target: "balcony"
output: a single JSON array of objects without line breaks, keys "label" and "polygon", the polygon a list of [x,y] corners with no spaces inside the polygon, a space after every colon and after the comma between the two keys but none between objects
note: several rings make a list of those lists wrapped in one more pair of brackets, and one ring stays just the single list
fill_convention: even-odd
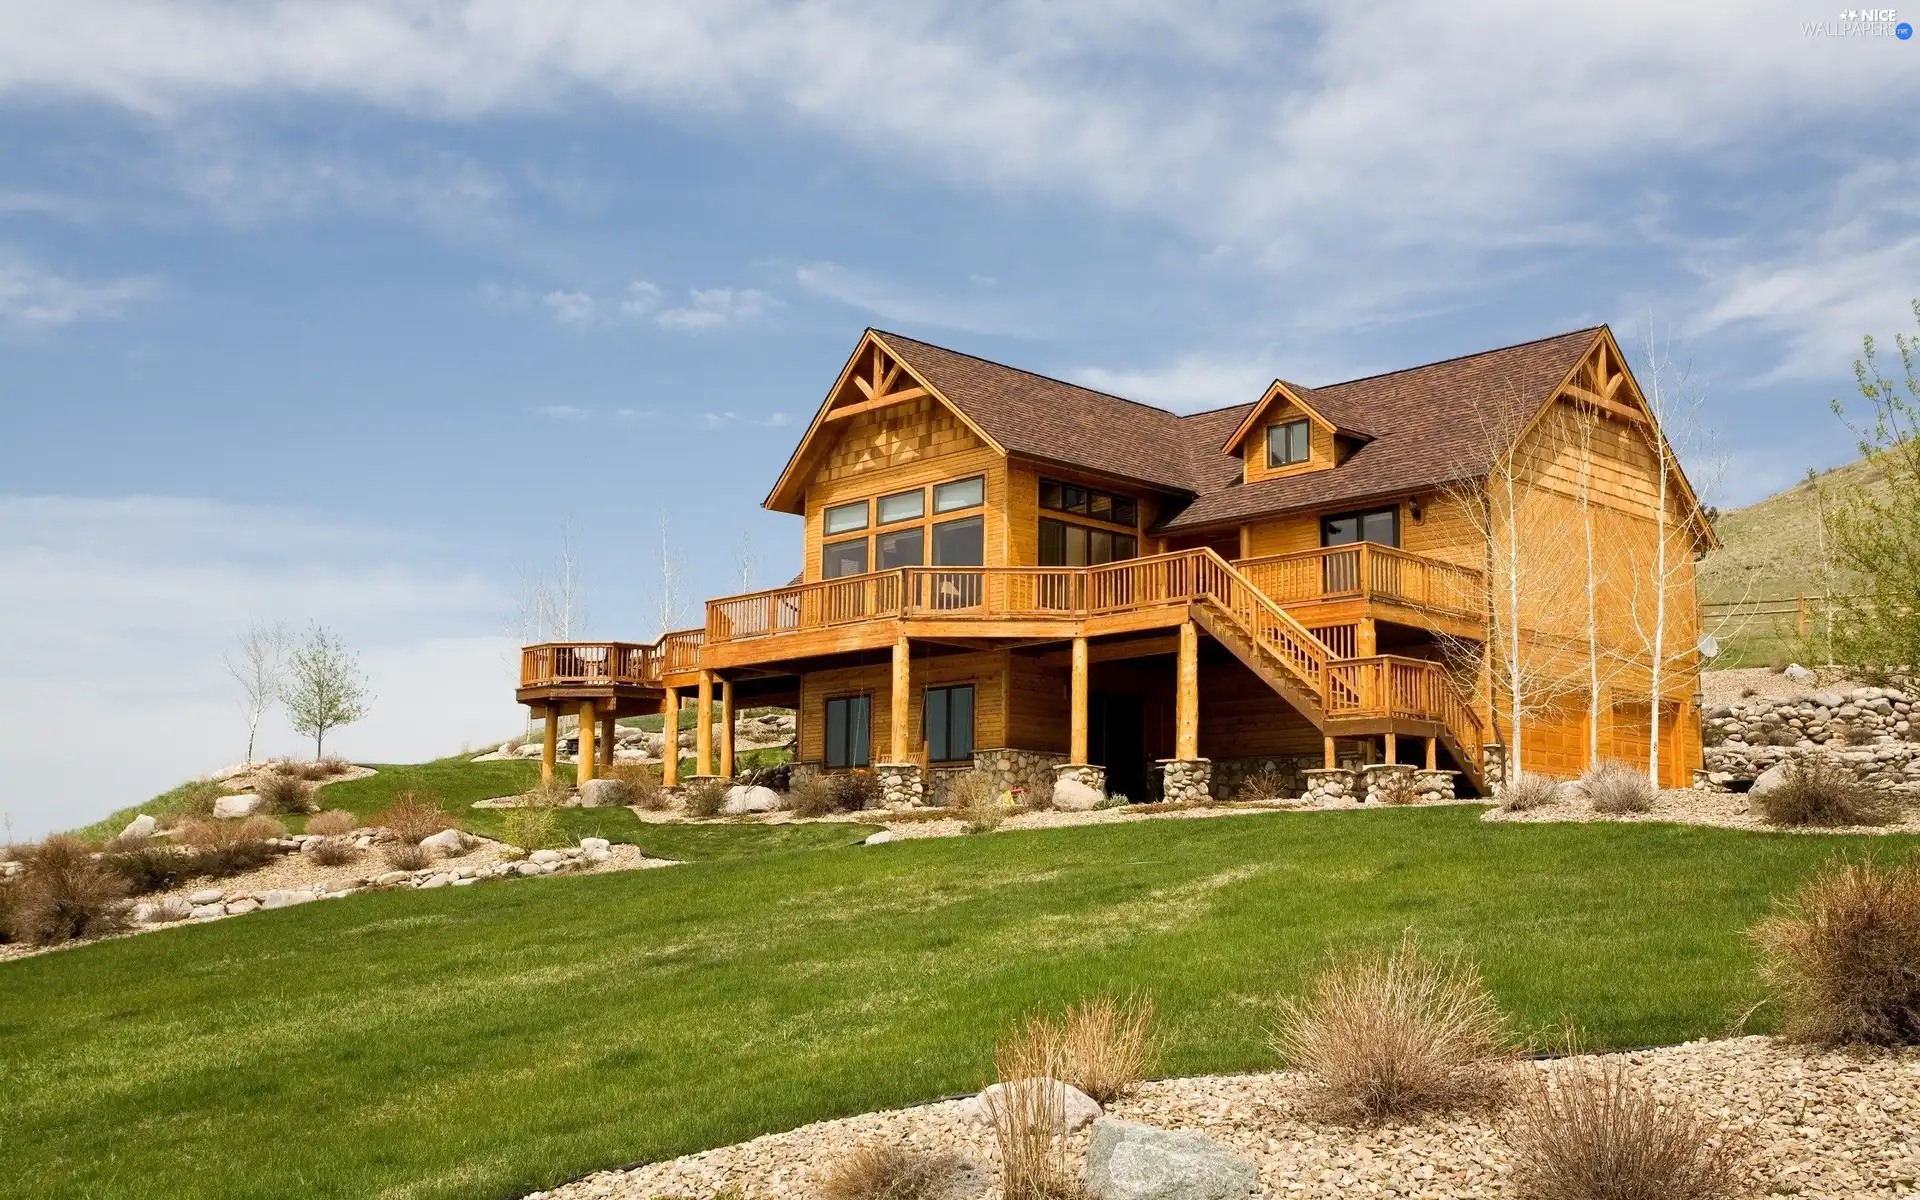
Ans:
[{"label": "balcony", "polygon": [[1481,571],[1375,543],[1363,543],[1235,561],[1233,565],[1264,593],[1313,628],[1372,618],[1473,638],[1484,636],[1485,578]]},{"label": "balcony", "polygon": [[653,643],[607,642],[548,642],[523,647],[518,698],[521,704],[554,699],[630,695],[638,698],[659,692],[668,676],[698,670],[703,633],[699,629],[670,633]]}]

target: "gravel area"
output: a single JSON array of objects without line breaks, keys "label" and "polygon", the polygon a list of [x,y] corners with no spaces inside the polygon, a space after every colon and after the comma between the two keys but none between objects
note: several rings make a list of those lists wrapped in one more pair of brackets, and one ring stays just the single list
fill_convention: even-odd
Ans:
[{"label": "gravel area", "polygon": [[1703,706],[1709,709],[1732,704],[1742,699],[1756,696],[1791,698],[1826,690],[1847,691],[1864,685],[1836,671],[1816,670],[1814,679],[1795,680],[1763,667],[1704,671],[1700,676]]},{"label": "gravel area", "polygon": [[[1920,1174],[1920,1053],[1865,1056],[1812,1052],[1750,1036],[1626,1054],[1657,1096],[1686,1099],[1746,1140],[1762,1193],[1830,1198],[1913,1197]],[[1109,1110],[1117,1117],[1167,1128],[1198,1130],[1255,1162],[1266,1196],[1326,1198],[1360,1196],[1423,1198],[1512,1197],[1511,1111],[1367,1128],[1329,1126],[1308,1118],[1303,1077],[1284,1072],[1153,1081]],[[956,1196],[987,1196],[995,1183],[996,1157],[988,1130],[965,1120],[963,1104],[951,1101],[821,1123],[637,1169],[600,1173],[536,1196],[542,1200],[651,1200],[656,1197],[710,1197],[726,1186],[737,1187],[750,1200],[809,1196],[816,1178],[849,1149],[863,1143],[889,1143],[958,1156],[971,1170],[954,1178]],[[1083,1159],[1088,1133],[1070,1136],[1069,1155],[1076,1168]],[[1521,1064],[1516,1071],[1544,1070],[1543,1064]]]},{"label": "gravel area", "polygon": [[1603,814],[1594,812],[1585,800],[1570,794],[1571,789],[1563,788],[1560,797],[1551,803],[1521,813],[1495,808],[1488,810],[1481,819],[1494,822],[1540,823],[1547,822],[1673,822],[1741,829],[1810,834],[1867,834],[1920,833],[1920,809],[1903,807],[1899,821],[1883,826],[1817,827],[1781,827],[1767,824],[1753,812],[1750,799],[1746,794],[1712,792],[1693,789],[1670,789],[1659,792],[1649,813]]}]

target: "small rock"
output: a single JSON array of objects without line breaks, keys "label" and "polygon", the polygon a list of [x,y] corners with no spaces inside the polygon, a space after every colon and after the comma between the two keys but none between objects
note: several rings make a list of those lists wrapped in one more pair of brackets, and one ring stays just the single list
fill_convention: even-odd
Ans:
[{"label": "small rock", "polygon": [[456,855],[464,852],[466,841],[465,836],[460,830],[449,828],[422,839],[419,844],[424,848],[443,852],[448,855]]},{"label": "small rock", "polygon": [[584,807],[618,806],[625,799],[626,785],[615,779],[592,779],[579,784],[577,789],[579,804]]},{"label": "small rock", "polygon": [[564,861],[565,856],[558,851],[551,849],[540,849],[532,852],[527,858],[530,863],[541,865],[555,864]]},{"label": "small rock", "polygon": [[422,889],[431,889],[449,886],[454,881],[452,876],[445,875],[436,875],[419,882],[418,887]]},{"label": "small rock", "polygon": [[596,865],[610,861],[612,857],[610,850],[587,850],[583,856],[585,861]]},{"label": "small rock", "polygon": [[262,907],[266,909],[276,909],[288,907],[312,901],[315,897],[313,893],[307,891],[273,890],[267,892],[262,898]]},{"label": "small rock", "polygon": [[1105,1117],[1095,1121],[1084,1177],[1088,1191],[1099,1200],[1229,1200],[1254,1194],[1259,1190],[1258,1172],[1251,1162],[1198,1132],[1166,1130]]},{"label": "small rock", "polygon": [[231,819],[245,817],[252,814],[259,801],[258,796],[251,793],[219,797],[214,801],[214,817]]},{"label": "small rock", "polygon": [[218,903],[203,904],[192,907],[190,915],[195,919],[208,919],[226,916],[224,906]]},{"label": "small rock", "polygon": [[225,892],[218,888],[200,889],[192,893],[187,898],[189,903],[196,906],[217,904],[225,899]]},{"label": "small rock", "polygon": [[763,786],[736,785],[728,789],[722,812],[731,815],[737,815],[778,811],[780,807],[780,796],[771,789]]},{"label": "small rock", "polygon": [[1814,672],[1797,663],[1791,663],[1782,673],[1787,678],[1799,681],[1810,679],[1814,677]]},{"label": "small rock", "polygon": [[1785,784],[1787,763],[1781,762],[1760,773],[1754,780],[1749,789],[1749,795],[1765,795]]},{"label": "small rock", "polygon": [[870,835],[864,840],[863,845],[880,845],[890,843],[895,840],[895,835],[891,830],[883,829]]},{"label": "small rock", "polygon": [[597,837],[583,837],[579,843],[580,849],[587,852],[598,851],[609,851],[612,845],[608,839]]},{"label": "small rock", "polygon": [[473,885],[479,880],[471,877],[455,878],[450,885],[456,887]]},{"label": "small rock", "polygon": [[539,864],[528,861],[515,864],[515,871],[523,877],[534,877],[545,873]]},{"label": "small rock", "polygon": [[1064,811],[1094,811],[1105,798],[1102,792],[1089,786],[1077,779],[1067,776],[1056,780],[1053,789],[1053,806]]},{"label": "small rock", "polygon": [[[1052,1080],[1045,1080],[1047,1084],[1062,1091],[1062,1110],[1065,1130],[1077,1130],[1098,1119],[1103,1111],[1097,1101],[1073,1086]],[[1003,1099],[1007,1084],[997,1083],[988,1087],[966,1103],[965,1118],[977,1124],[991,1124],[989,1114],[992,1109],[1005,1103]]]},{"label": "small rock", "polygon": [[371,881],[374,886],[389,886],[401,882],[411,877],[409,872],[395,870],[386,872],[376,876]]},{"label": "small rock", "polygon": [[123,830],[120,836],[128,838],[141,838],[150,837],[156,832],[158,825],[154,817],[146,814],[141,814],[136,816]]},{"label": "small rock", "polygon": [[261,907],[259,902],[250,898],[229,902],[225,907],[226,915],[241,915],[253,912]]}]

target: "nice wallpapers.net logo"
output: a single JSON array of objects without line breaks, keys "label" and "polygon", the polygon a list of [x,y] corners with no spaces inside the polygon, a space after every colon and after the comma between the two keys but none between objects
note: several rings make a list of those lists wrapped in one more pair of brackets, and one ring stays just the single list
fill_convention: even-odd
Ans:
[{"label": "nice wallpapers.net logo", "polygon": [[1911,40],[1913,33],[1913,24],[1900,18],[1896,8],[1843,10],[1835,20],[1802,22],[1802,34],[1809,37],[1890,37],[1903,41]]}]

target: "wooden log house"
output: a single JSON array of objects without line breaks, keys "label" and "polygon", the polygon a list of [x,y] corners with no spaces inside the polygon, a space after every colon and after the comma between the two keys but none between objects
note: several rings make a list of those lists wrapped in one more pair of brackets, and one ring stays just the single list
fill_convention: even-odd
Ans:
[{"label": "wooden log house", "polygon": [[[1605,326],[1316,389],[1277,381],[1250,403],[1184,416],[900,336],[868,329],[820,406],[763,505],[804,519],[804,571],[790,586],[708,601],[704,626],[645,643],[552,643],[525,647],[519,700],[546,717],[545,770],[553,771],[559,714],[579,713],[581,779],[611,763],[615,717],[697,704],[696,773],[731,778],[735,706],[779,703],[799,710],[797,771],[878,770],[894,795],[926,796],[942,771],[980,765],[1013,786],[1039,787],[1063,772],[1131,798],[1225,795],[1253,769],[1277,770],[1293,789],[1331,780],[1364,799],[1370,783],[1398,773],[1485,794],[1517,747],[1526,770],[1572,776],[1598,757],[1644,763],[1658,721],[1661,783],[1681,787],[1701,760],[1693,564],[1714,536]],[[664,782],[683,782],[670,752]]]}]

